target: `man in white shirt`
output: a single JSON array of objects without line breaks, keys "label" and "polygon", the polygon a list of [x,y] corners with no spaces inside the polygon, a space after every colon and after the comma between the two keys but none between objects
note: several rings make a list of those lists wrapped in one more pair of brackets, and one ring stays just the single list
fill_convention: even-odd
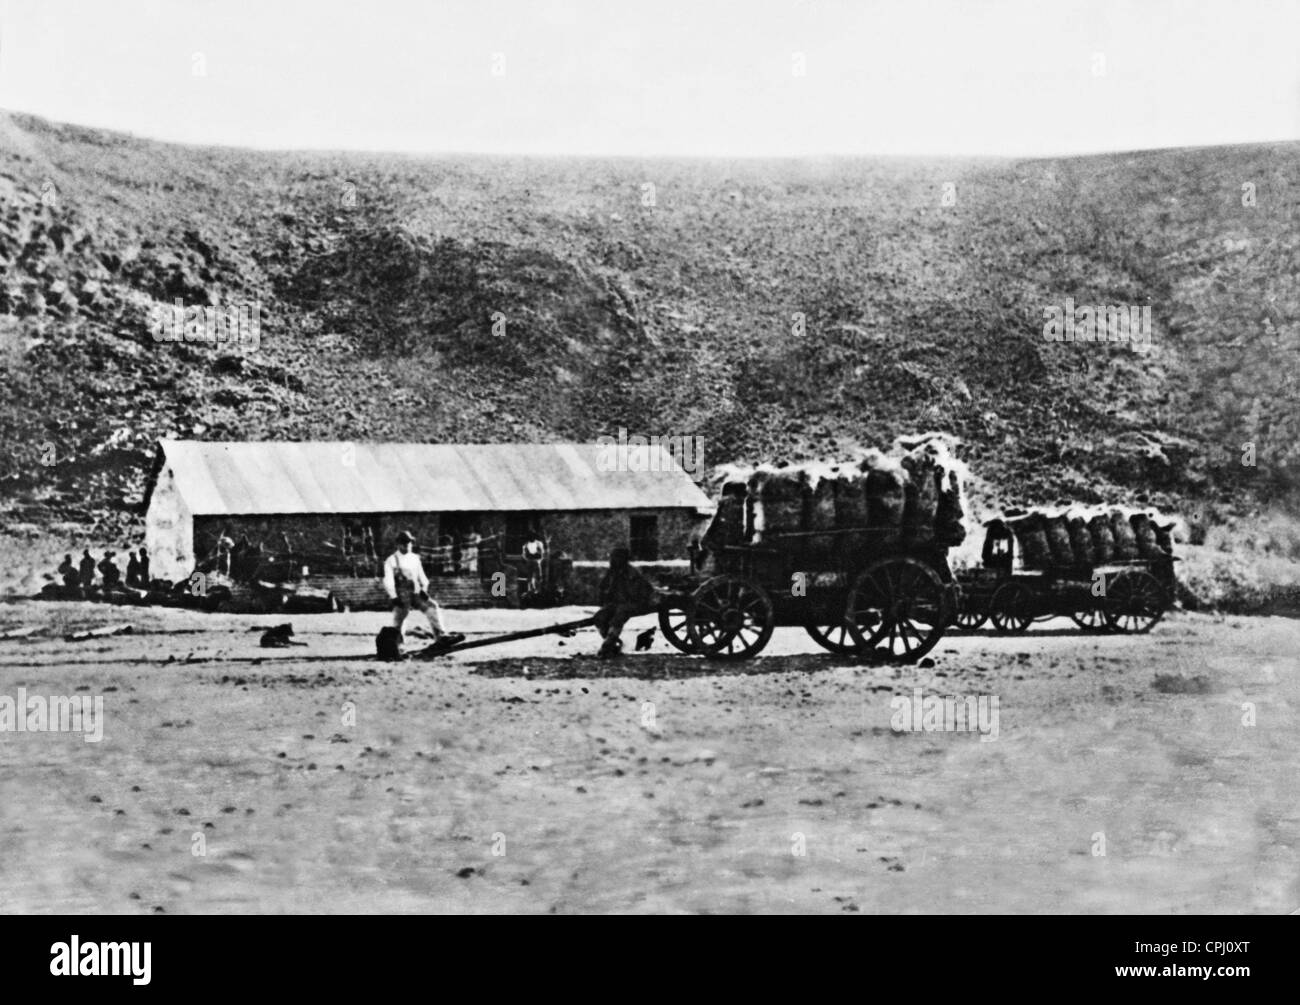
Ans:
[{"label": "man in white shirt", "polygon": [[530,534],[522,549],[522,556],[525,562],[527,573],[527,591],[530,596],[537,597],[541,592],[543,580],[543,566],[546,548],[539,532],[535,528]]},{"label": "man in white shirt", "polygon": [[453,645],[464,640],[464,635],[448,634],[443,625],[439,605],[428,595],[429,581],[425,573],[419,555],[413,550],[414,538],[408,531],[402,531],[396,536],[397,548],[384,564],[384,588],[393,603],[394,625],[401,637],[403,624],[412,609],[421,611],[428,621],[434,636],[434,645]]}]

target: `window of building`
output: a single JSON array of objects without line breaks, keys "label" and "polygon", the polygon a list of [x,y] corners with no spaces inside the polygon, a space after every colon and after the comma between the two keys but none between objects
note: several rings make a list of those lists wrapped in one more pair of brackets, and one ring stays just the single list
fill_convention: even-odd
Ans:
[{"label": "window of building", "polygon": [[639,561],[658,561],[658,515],[633,515],[630,519],[630,543],[631,559]]}]

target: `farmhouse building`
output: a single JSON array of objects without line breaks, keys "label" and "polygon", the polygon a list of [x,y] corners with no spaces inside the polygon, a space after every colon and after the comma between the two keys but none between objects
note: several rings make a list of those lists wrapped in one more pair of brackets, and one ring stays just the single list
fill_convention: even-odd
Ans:
[{"label": "farmhouse building", "polygon": [[409,444],[321,442],[212,442],[161,440],[145,500],[146,540],[154,576],[178,582],[216,552],[220,538],[249,543],[278,558],[289,555],[295,572],[374,575],[373,559],[387,555],[399,530],[410,529],[425,552],[429,574],[466,572],[467,541],[505,561],[517,561],[527,536],[535,530],[547,540],[552,555],[564,551],[577,562],[605,562],[612,547],[629,546],[636,561],[684,558],[688,543],[712,511],[709,499],[667,451],[654,458],[636,454],[662,448],[630,447],[611,465],[609,449],[597,444]]}]

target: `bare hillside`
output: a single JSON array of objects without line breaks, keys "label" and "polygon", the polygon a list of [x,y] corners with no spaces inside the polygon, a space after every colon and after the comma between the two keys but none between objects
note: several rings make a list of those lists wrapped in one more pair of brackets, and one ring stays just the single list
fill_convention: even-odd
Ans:
[{"label": "bare hillside", "polygon": [[[263,153],[173,146],[16,115],[0,115],[0,441],[0,503],[9,521],[124,524],[141,496],[152,441],[159,437],[504,441],[588,438],[618,430],[704,435],[707,462],[820,456],[921,428],[944,428],[962,436],[988,502],[1138,498],[1189,511],[1239,512],[1292,499],[1300,428],[1295,379],[1300,332],[1298,145],[1216,148],[1051,161],[839,160],[824,162],[492,159]],[[1057,344],[1043,340],[1044,307],[1074,302],[1151,306],[1155,348],[1143,354],[1119,344]],[[258,348],[154,341],[150,311],[179,297],[187,306],[254,304],[261,315]],[[1240,464],[1244,441],[1255,444],[1256,465]]]}]

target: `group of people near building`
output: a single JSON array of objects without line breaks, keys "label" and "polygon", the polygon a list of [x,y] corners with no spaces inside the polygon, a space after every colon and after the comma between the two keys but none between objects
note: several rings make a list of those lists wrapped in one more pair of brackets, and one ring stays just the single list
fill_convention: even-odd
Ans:
[{"label": "group of people near building", "polygon": [[201,571],[214,572],[238,582],[247,582],[256,576],[264,561],[265,553],[261,543],[253,544],[244,534],[237,543],[228,534],[222,533],[205,561],[200,565]]},{"label": "group of people near building", "polygon": [[472,575],[480,572],[480,550],[484,545],[485,540],[476,530],[472,529],[464,534],[442,534],[436,547],[426,550],[430,558],[431,565],[436,573],[444,575]]},{"label": "group of people near building", "polygon": [[125,580],[116,559],[116,551],[106,550],[97,563],[88,549],[84,549],[80,561],[74,564],[71,554],[66,554],[56,571],[61,583],[63,594],[73,597],[88,597],[97,590],[104,595],[122,591],[123,587],[145,591],[150,585],[148,549],[142,547],[135,551],[128,552],[125,575]]},{"label": "group of people near building", "polygon": [[[415,537],[406,530],[396,536],[395,548],[383,564],[383,586],[393,605],[393,625],[400,634],[411,611],[420,611],[428,622],[436,645],[448,647],[464,640],[464,635],[447,631],[438,602],[430,593],[430,582],[415,546]],[[611,657],[621,654],[620,635],[627,619],[656,610],[658,593],[645,576],[630,563],[630,550],[621,546],[612,550],[609,567],[599,587],[600,608],[596,615],[596,625],[602,636],[601,657]],[[107,549],[98,563],[86,548],[77,564],[68,553],[56,570],[62,585],[61,594],[69,599],[111,595],[127,589],[144,591],[150,587],[149,553],[145,547],[128,552],[124,579],[116,559],[116,552]],[[533,531],[523,546],[527,591],[539,595],[546,584],[547,546],[539,533]],[[229,576],[238,553],[245,551],[223,534],[215,550],[216,569]],[[462,546],[461,557],[465,558],[466,548]]]}]

